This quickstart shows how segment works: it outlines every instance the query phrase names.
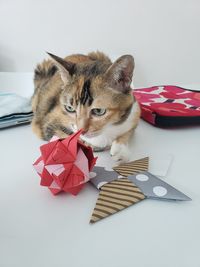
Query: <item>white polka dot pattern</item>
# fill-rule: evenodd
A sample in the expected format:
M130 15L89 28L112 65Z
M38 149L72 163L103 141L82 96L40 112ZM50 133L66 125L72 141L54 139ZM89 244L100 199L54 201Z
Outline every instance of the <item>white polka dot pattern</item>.
M90 172L89 175L90 179L96 177L98 175L94 172Z
M137 176L136 174L136 178L139 182L140 181L144 182L149 180L149 177L145 174L138 174Z
M162 197L166 195L167 193L167 189L165 187L161 186L155 186L153 189L154 194L157 196Z

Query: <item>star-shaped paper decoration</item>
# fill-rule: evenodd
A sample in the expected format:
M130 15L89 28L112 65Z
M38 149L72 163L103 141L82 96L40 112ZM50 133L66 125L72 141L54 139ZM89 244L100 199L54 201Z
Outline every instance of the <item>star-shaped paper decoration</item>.
M95 159L91 148L86 146L81 142L80 143L79 138L81 131L76 132L78 133L73 134L68 137L64 139L60 139L54 136L50 141L50 142L40 147L41 155L36 161L33 165L37 172L41 178L41 186L47 186L53 194L57 194L62 191L69 192L74 195L78 194L86 182L90 180L89 173L93 167L96 161L96 157Z
M175 200L191 200L190 198L165 182L157 177L148 172L148 158L138 160L113 168L121 175L125 175L128 177L119 177L115 171L108 171L101 167L94 167L93 172L93 177L95 173L97 175L91 181L95 187L99 189L100 191L90 222L90 223L94 223L100 220L126 208L132 205L137 203L146 198L160 199Z

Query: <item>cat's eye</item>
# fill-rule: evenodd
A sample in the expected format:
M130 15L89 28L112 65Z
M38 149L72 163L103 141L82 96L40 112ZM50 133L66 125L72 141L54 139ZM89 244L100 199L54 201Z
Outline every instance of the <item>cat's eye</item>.
M96 109L92 109L91 111L92 115L99 116L101 116L105 114L106 113L106 109L94 108Z
M69 111L67 112L72 113L76 112L76 111L72 106L66 105L65 106L66 111Z

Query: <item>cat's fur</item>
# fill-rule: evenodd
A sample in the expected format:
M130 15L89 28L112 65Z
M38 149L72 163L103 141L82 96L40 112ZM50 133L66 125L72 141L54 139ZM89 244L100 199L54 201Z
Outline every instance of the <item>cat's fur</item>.
M111 147L111 156L117 161L128 161L129 157L128 142L138 122L140 115L140 109L138 104L131 92L130 86L132 78L134 66L134 58L128 54L121 57L112 64L111 60L107 56L100 52L94 52L87 55L72 55L62 59L51 54L51 60L46 60L37 66L34 79L35 91L32 100L32 106L34 114L32 125L33 131L41 138L48 141L54 134L62 138L81 128L86 132L81 137L83 141L95 147L100 148ZM104 115L98 116L92 113L97 112L105 112Z

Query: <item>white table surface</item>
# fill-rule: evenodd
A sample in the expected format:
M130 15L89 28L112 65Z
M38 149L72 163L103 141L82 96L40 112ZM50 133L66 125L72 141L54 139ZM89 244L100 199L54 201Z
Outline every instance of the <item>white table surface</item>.
M57 196L53 196L48 189L39 185L40 178L33 169L32 164L39 155L39 147L43 142L32 133L30 125L7 129L0 131L0 266L38 267L56 266L79 267L175 267L200 267L200 176L199 172L200 158L200 126L167 130L156 128L141 120L136 132L132 144L132 160L145 155L158 156L171 154L174 158L165 180L189 196L194 200L187 202L174 202L150 200L146 200L90 226L89 220L99 192L91 184L87 184L83 190L75 197L68 194L61 194ZM23 74L1 73L0 78L0 86L1 90L15 91L22 94L30 95L32 88L31 74ZM99 153L99 164L111 165L108 152Z

